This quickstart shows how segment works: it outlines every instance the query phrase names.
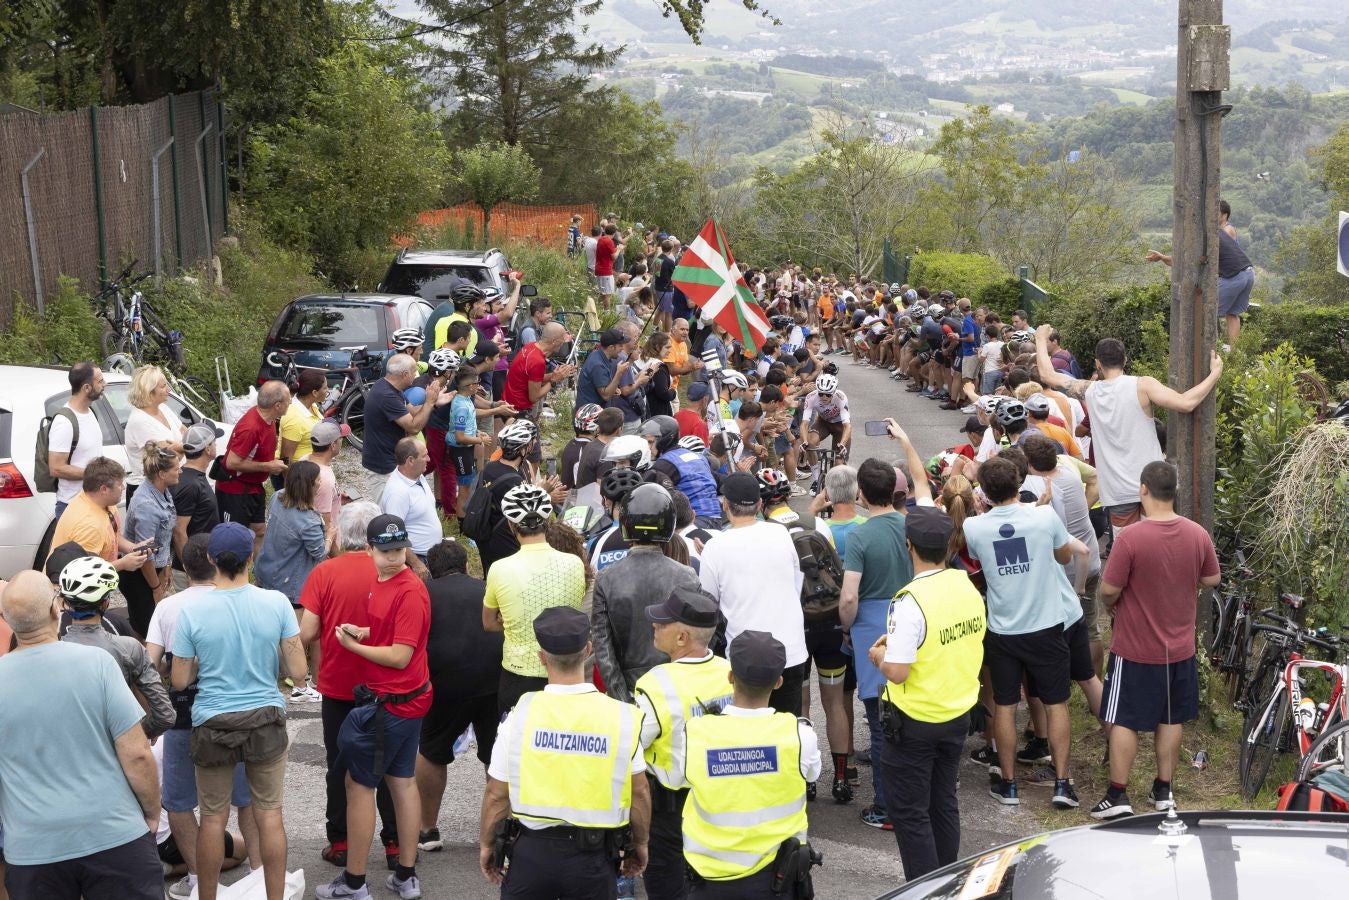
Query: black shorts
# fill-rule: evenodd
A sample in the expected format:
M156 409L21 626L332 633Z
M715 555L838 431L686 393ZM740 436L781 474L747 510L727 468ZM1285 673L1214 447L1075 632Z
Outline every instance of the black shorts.
M158 844L158 854L161 861L170 866L177 866L187 864L184 859L173 835L172 834L162 843ZM225 859L234 857L235 847L234 839L228 830L224 833Z
M448 765L455 760L453 745L469 726L473 726L477 745L477 758L485 765L489 763L500 720L497 695L493 694L478 698L464 699L448 697L442 702L441 693L437 691L430 710L422 721L419 745L419 754L433 764Z
M1138 732L1155 731L1159 724L1179 725L1197 718L1199 710L1199 694L1196 657L1169 664L1149 664L1130 661L1111 653L1108 659L1101 713L1105 722Z
M139 837L125 844L84 856L46 864L24 865L8 864L5 880L10 896L16 898L59 898L82 897L86 900L162 900L164 893L164 877L153 835L147 830Z
M809 657L807 661L807 676L812 660L819 673L820 682L824 684L843 683L845 690L852 690L856 684L856 674L851 657L844 652L843 639L843 632L838 629L825 627L815 628L808 627L805 632L806 647Z
M1020 700L1023 674L1027 677L1031 692L1045 703L1052 705L1066 702L1070 692L1070 654L1062 625L1024 634L1004 635L988 632L985 638L985 663L989 669L995 704L1002 706L1016 705Z
M460 446L446 445L446 458L454 467L459 484L467 484L475 470L475 446Z
M1085 615L1063 630L1069 651L1070 663L1069 667L1071 680L1077 682L1089 680L1096 674L1091 655L1090 637Z
M217 492L217 504L221 522L232 521L251 526L265 523L266 497L264 492L238 494Z

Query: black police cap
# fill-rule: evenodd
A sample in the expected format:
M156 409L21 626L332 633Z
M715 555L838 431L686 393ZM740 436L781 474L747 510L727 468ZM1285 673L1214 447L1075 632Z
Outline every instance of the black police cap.
M650 621L658 623L668 623L677 622L698 628L711 628L716 626L718 621L718 604L710 595L693 586L682 585L674 588L663 603L646 606L646 615Z
M554 655L568 655L578 653L584 650L589 639L590 625L585 613L571 607L550 607L539 614L533 621L533 629L537 641L543 650Z
M768 632L747 630L740 633L730 643L728 655L732 671L737 680L752 686L763 687L773 687L781 676L786 666L785 646Z
M953 522L945 512L933 506L919 506L910 511L905 521L905 533L908 540L915 546L927 549L939 549L947 547L954 530Z

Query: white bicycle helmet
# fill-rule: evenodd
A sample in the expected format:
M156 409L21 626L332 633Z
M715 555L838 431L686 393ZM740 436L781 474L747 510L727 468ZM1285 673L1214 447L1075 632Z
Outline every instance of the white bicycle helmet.
M432 351L427 358L427 362L430 369L436 372L454 372L461 366L461 356L455 351L448 348L439 348Z
M1024 422L1027 418L1027 411L1025 405L1020 401L1011 398L1007 398L996 407L993 417L996 423L1003 428L1020 422Z
M836 376L828 374L821 374L816 380L815 384L817 392L822 395L832 395L838 388L838 380Z
M748 382L744 375L737 371L729 370L722 373L721 378L724 385L729 388L743 390L748 388Z
M602 461L624 464L639 471L645 471L652 463L650 445L646 439L637 435L621 435L610 441L606 447Z
M706 452L706 445L702 439L696 435L689 435L678 440L678 445L682 448L698 454L702 454Z
M497 442L502 451L503 456L510 458L518 457L538 436L538 428L532 421L522 419L505 426L497 435Z
M939 319L945 314L945 310L941 305L933 305L928 307L926 314L927 315L935 319Z
M102 558L91 556L75 558L63 568L59 577L60 591L64 598L71 602L93 606L102 602L110 592L118 587L118 573L114 566Z
M502 514L510 523L529 528L537 528L552 514L553 508L550 495L543 487L529 483L521 483L510 489L505 495L502 501Z
M411 328L401 328L394 332L391 338L391 346L396 351L402 352L419 347L424 343L423 333L419 329Z

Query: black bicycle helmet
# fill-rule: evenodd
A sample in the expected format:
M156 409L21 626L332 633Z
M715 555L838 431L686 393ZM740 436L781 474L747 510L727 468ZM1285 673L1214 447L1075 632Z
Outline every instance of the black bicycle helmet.
M640 472L632 468L613 468L603 478L601 482L601 493L604 498L615 504L621 503L632 490L644 483Z
M623 502L619 516L619 520L622 537L632 543L668 543L676 531L676 513L674 501L667 489L659 484L647 483L636 487L629 492Z
M832 361L824 362L822 369L822 374L826 375L837 376L839 369L838 365Z
M483 290L471 284L461 283L451 290L451 302L457 308L470 307L473 303L487 299L487 295Z
M793 327L795 323L792 317L784 315L775 315L770 318L770 325L775 330L783 330Z
M680 431L678 423L673 417L664 415L655 415L642 424L639 433L644 438L654 438L657 455L663 454L674 448L679 443Z
M790 497L792 488L791 482L784 473L778 470L769 468L761 468L756 474L759 486L761 500L765 503L771 503L783 501Z

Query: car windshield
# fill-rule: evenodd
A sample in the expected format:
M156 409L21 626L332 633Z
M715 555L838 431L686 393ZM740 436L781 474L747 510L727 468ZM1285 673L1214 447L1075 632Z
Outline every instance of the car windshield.
M292 306L278 333L279 343L310 347L374 346L381 342L379 323L384 307L376 305L301 303Z
M460 282L465 282L486 290L498 290L489 267L478 265L428 265L394 264L390 269L381 287L386 293L419 296L434 303L448 298L452 289Z

